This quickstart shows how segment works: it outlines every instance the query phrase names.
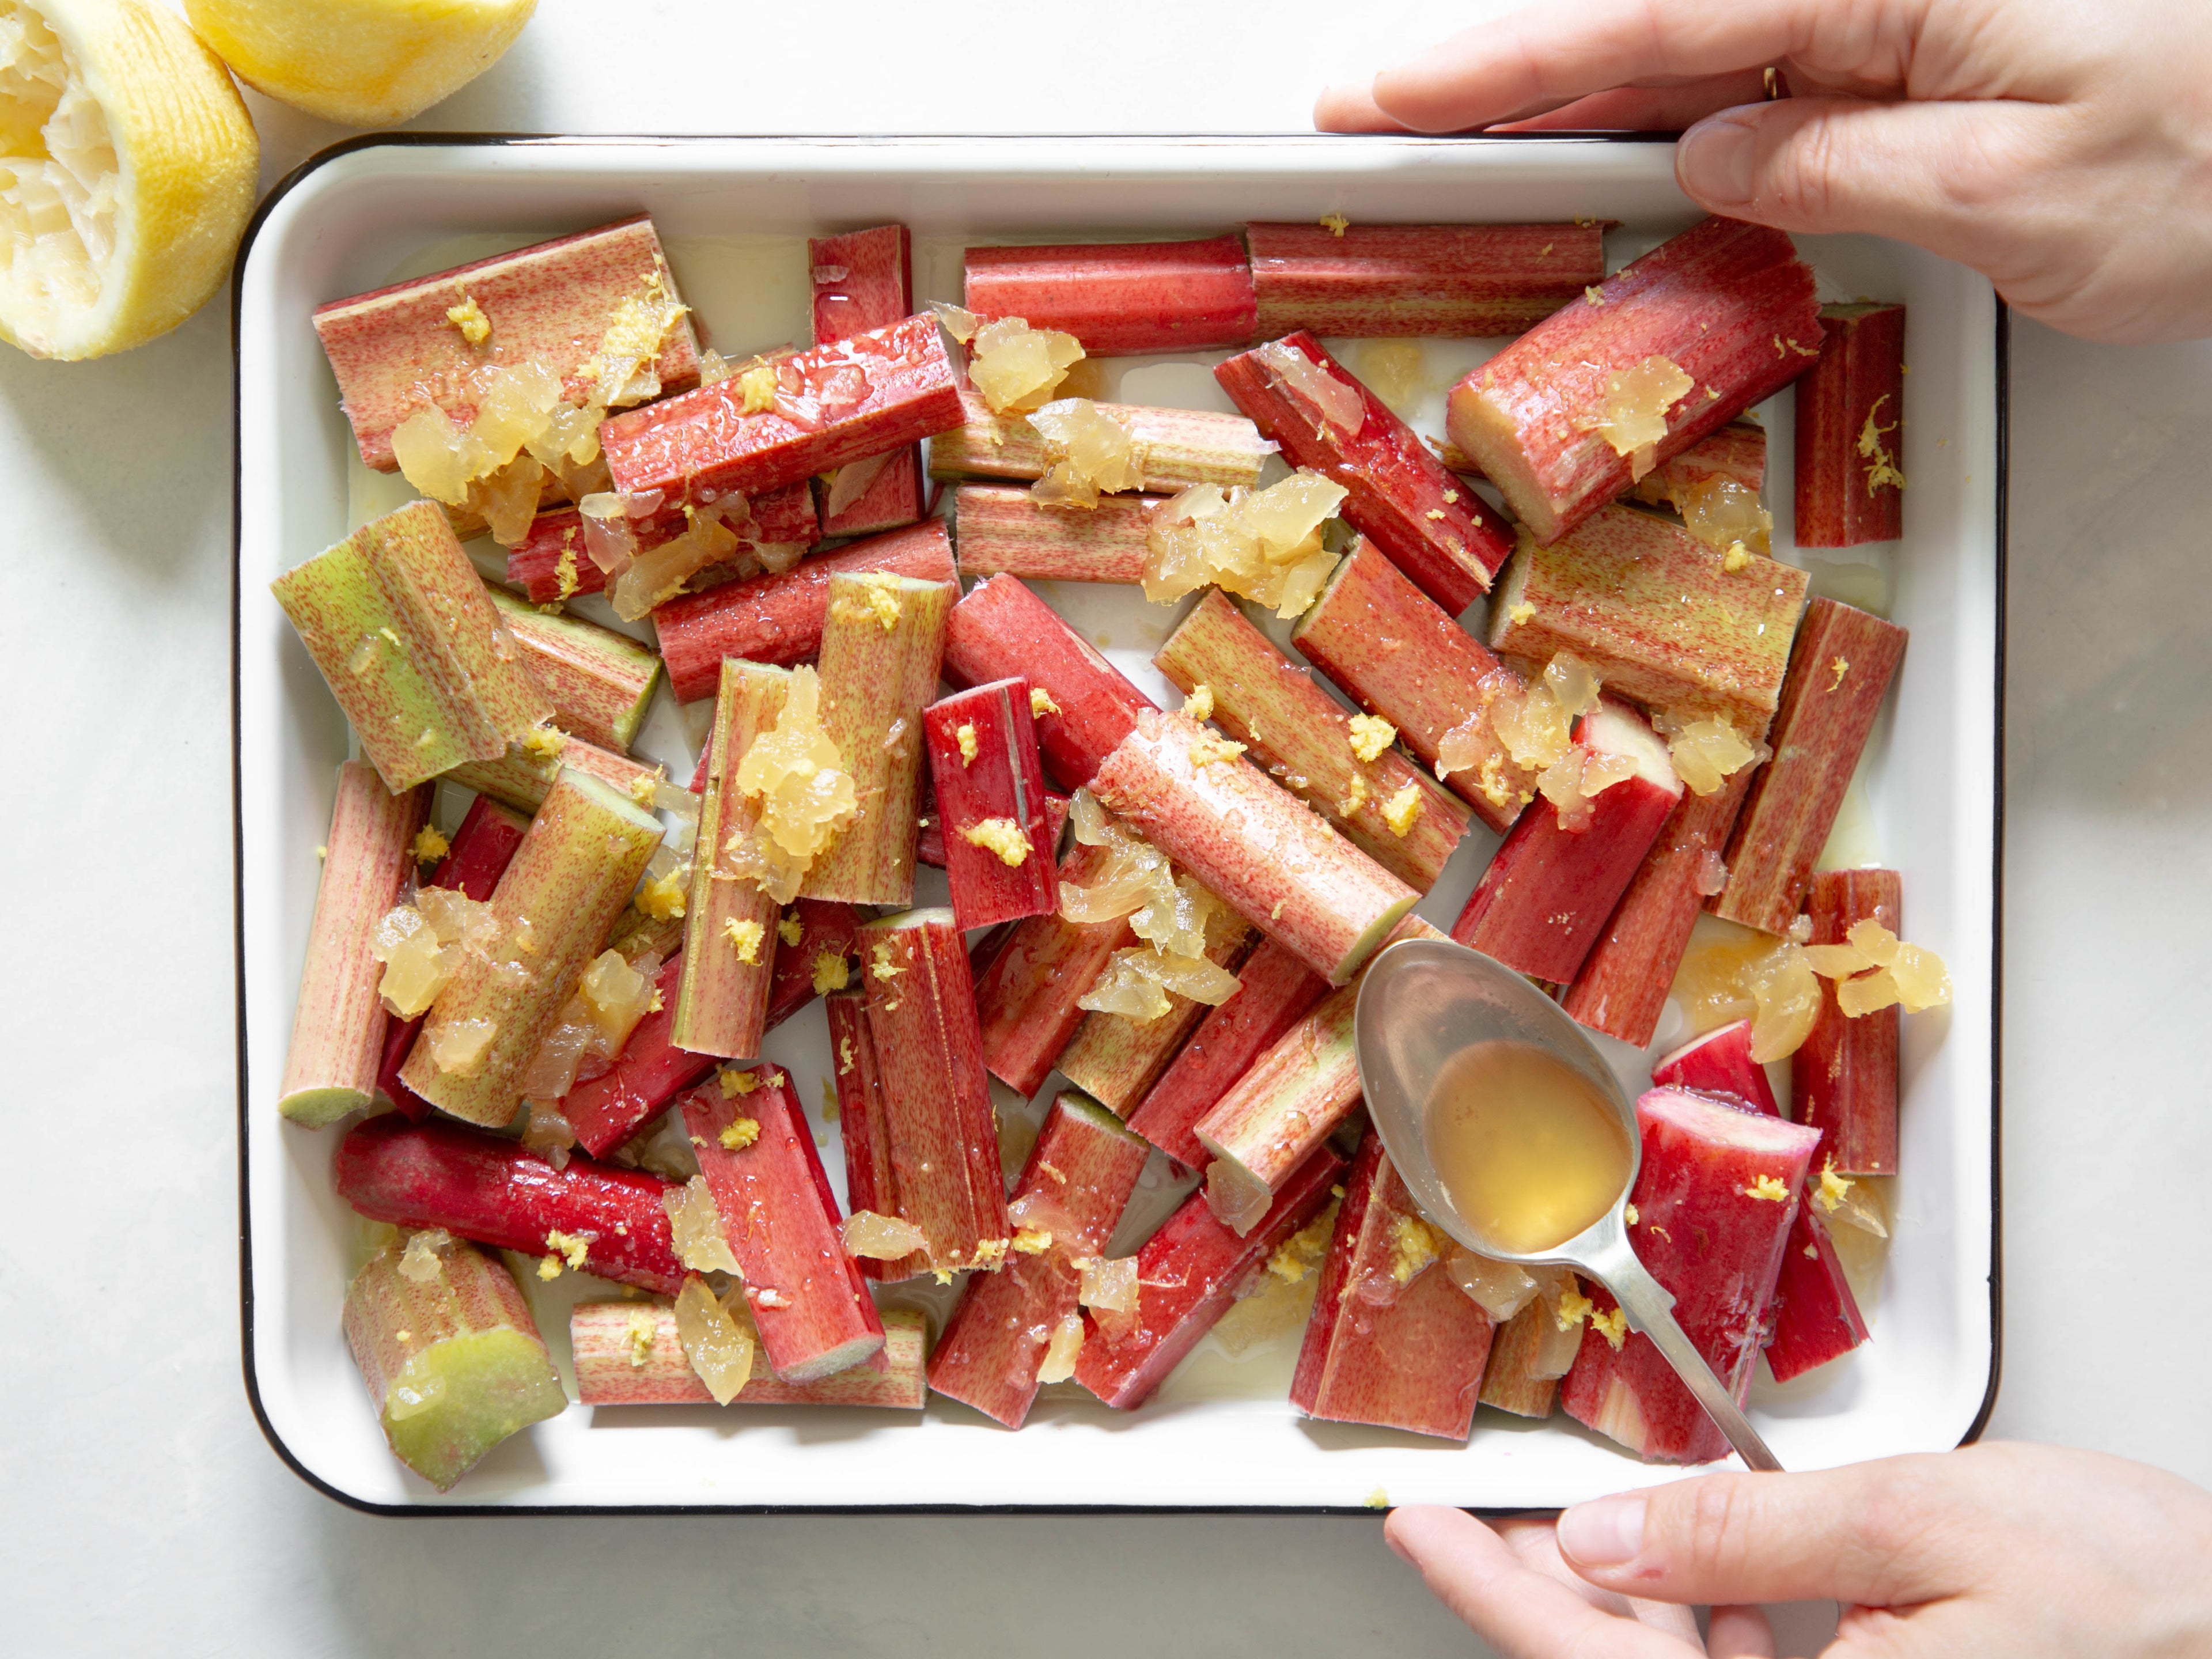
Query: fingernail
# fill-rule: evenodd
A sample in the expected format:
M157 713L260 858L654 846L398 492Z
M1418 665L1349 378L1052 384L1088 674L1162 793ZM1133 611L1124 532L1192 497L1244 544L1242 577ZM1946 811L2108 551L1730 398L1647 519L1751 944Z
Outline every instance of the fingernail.
M1621 1565L1633 1559L1640 1550L1645 1521L1646 1500L1638 1495L1607 1498L1574 1506L1563 1513L1557 1525L1556 1539L1563 1554L1577 1565L1601 1567Z
M1717 206L1747 205L1753 199L1756 138L1749 125L1723 117L1704 120L1685 134L1680 143L1676 162L1678 179L1686 191L1708 204Z

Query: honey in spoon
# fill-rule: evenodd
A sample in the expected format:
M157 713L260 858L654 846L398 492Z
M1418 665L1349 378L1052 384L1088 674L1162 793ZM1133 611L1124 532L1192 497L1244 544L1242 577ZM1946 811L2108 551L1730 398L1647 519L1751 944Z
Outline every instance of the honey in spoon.
M1631 1173L1631 1149L1613 1106L1580 1074L1532 1045L1504 1040L1474 1044L1447 1060L1436 1079L1426 1118L1427 1148L1439 1179L1469 1229L1501 1254L1529 1255L1553 1250L1601 1218L1621 1196Z

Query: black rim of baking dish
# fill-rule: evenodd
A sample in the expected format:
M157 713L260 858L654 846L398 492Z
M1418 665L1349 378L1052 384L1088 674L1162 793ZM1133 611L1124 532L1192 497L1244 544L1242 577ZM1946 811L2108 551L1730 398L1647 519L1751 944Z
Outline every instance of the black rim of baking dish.
M594 147L680 148L700 143L1027 143L1036 140L1013 135L905 134L670 136L398 132L366 134L331 145L301 163L274 186L248 223L236 258L231 289L234 415L233 560L231 593L231 741L234 920L241 1351L245 1389L256 1422L276 1455L307 1486L343 1505L371 1515L415 1517L777 1514L933 1516L1176 1514L1300 1516L1316 1514L1379 1519L1379 1510L1365 1505L976 1504L513 1504L378 1503L339 1489L307 1467L285 1443L264 1409L255 1364L249 1153L249 1082L245 973L242 772L240 759L240 367L239 344L244 269L263 226L276 204L319 169L344 156L371 149ZM1990 986L1990 1363L1982 1401L1959 1443L1973 1443L1986 1430L1998 1393L2002 1349L2002 1066L2007 611L2011 319L2008 307L1999 298L1995 307L1995 696ZM1312 147L1407 142L1404 135L1143 134L1050 134L1054 143L1212 142ZM1578 143L1672 144L1674 132L1567 131L1495 134L1419 141L1437 143ZM1472 1505L1477 1514L1513 1513Z

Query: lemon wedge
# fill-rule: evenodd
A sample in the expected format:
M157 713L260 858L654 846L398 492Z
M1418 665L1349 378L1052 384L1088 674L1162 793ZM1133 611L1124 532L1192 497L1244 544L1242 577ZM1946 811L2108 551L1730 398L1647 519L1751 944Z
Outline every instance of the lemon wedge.
M495 63L517 37L534 10L536 0L185 0L191 24L247 83L276 100L332 121L357 127L402 123L449 95Z
M137 0L0 0L0 337L37 357L89 358L138 345L176 325L212 296L223 283L256 196L259 149L249 116L224 67L173 14Z

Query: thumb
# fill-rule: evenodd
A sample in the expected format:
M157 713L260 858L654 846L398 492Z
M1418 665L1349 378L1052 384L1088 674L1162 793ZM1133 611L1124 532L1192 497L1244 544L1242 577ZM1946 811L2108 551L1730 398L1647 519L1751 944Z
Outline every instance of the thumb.
M1628 1595L1691 1603L1752 1604L1827 1599L1880 1607L1916 1603L1953 1593L1965 1585L1958 1555L1976 1526L1941 1459L1906 1456L1817 1474L1708 1476L1574 1506L1561 1516L1556 1534L1563 1556L1586 1581Z
M1715 213L1801 233L1868 232L1914 242L1945 257L1966 260L1974 251L1986 258L1993 237L2014 214L2036 164L2035 106L2000 101L1879 103L1848 97L1789 98L1725 110L1697 123L1682 136L1676 156L1677 179L1686 194Z

